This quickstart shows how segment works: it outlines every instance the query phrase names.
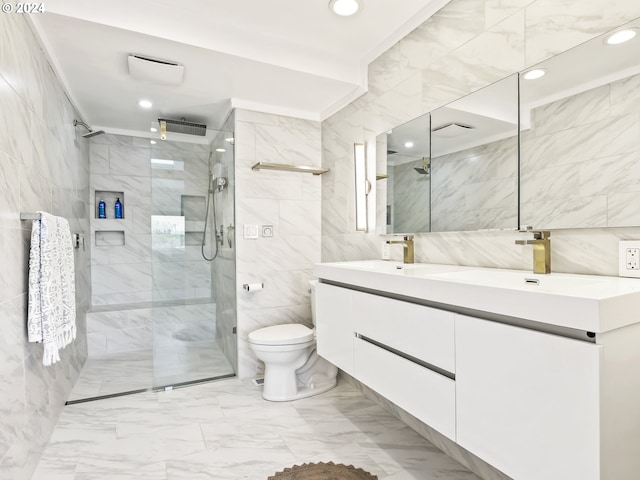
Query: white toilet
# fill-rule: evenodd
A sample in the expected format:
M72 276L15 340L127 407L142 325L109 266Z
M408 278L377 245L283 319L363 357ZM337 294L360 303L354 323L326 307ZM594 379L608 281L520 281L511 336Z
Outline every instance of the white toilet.
M337 368L316 354L315 331L301 324L282 324L259 329L249 334L249 343L257 358L265 363L263 398L270 401L288 401L313 396L328 391L336 385ZM312 319L315 326L315 306L314 297L316 281L311 281L311 297Z

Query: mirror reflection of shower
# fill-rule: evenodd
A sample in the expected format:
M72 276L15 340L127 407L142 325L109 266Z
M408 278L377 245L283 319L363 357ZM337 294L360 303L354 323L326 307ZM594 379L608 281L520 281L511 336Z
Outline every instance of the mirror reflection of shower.
M216 259L219 251L219 245L223 245L224 227L222 223L218 231L218 227L216 213L216 193L221 193L228 184L227 166L218 161L213 167L213 171L209 175L209 182L206 207L204 231L202 238L201 249L202 257L207 261L212 261ZM207 235L207 228L209 217L209 212L210 208L212 209L213 223L213 227L215 231L215 242L214 240L215 250L210 258L205 252L205 247Z

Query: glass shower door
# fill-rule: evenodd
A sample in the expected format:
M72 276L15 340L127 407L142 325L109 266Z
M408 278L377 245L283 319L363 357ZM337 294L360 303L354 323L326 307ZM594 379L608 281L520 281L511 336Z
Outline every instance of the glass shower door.
M154 389L233 375L234 368L220 347L218 339L217 305L218 289L215 279L216 261L207 261L202 254L215 250L216 240L211 199L207 210L207 200L210 195L210 146L201 144L172 141L162 141L152 147L151 169L152 177L151 237L152 251L152 296L153 367Z

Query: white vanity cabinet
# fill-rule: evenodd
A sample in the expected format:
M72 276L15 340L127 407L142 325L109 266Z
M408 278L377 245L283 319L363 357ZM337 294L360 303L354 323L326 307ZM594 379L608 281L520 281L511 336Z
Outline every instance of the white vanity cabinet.
M515 479L520 480L595 480L606 477L600 477L600 370L602 347L591 343L461 315L456 315L456 397L457 443Z
M317 349L318 354L348 374L353 374L353 361L354 337L352 303L352 290L322 283L317 283L315 291L316 325Z
M516 480L640 480L640 280L565 274L535 276L528 272L473 268L465 269L427 264L404 266L377 261L359 261L316 265L316 275L321 279L316 322L320 354L386 398Z

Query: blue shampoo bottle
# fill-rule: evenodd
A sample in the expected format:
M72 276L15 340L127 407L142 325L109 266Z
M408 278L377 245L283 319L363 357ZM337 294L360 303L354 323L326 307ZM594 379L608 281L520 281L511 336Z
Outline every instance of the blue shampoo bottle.
M114 210L115 216L116 219L120 219L123 218L122 211L122 204L119 199L120 198L117 198L115 204Z

